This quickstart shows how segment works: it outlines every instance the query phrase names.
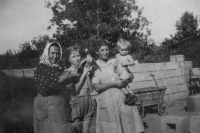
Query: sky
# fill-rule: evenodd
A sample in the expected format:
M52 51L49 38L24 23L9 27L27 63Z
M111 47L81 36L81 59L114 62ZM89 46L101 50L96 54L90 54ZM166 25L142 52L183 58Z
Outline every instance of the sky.
M7 49L18 50L20 43L24 43L33 39L33 37L37 37L40 35L48 35L51 37L54 32L55 32L55 28L51 29L52 30L47 30L47 28L50 24L49 20L52 18L52 10L45 7L45 0L0 0L0 54L5 53ZM166 38L169 38L171 33L173 35L175 32L175 24L180 18L185 11L193 12L194 16L198 16L200 20L200 0L136 0L138 6L143 8L143 14L148 20L153 22L148 26L152 33L151 38L153 38L157 46ZM54 0L49 0L52 1Z

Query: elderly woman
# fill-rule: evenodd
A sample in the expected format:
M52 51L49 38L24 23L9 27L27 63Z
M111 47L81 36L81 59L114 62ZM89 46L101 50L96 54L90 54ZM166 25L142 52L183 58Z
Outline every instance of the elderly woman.
M126 86L128 82L128 81L123 80L119 80L119 76L114 72L113 68L113 64L115 60L116 59L110 59L109 56L109 47L107 43L103 40L99 40L97 53L99 57L97 61L96 61L99 66L101 69L96 71L92 80L95 90L100 93L99 94L97 98L97 116L96 121L97 119L96 128L96 133L136 133L143 132L144 128L139 114L136 106L129 106L124 104L125 96L120 89Z
M37 133L71 133L71 128L69 123L70 117L70 108L69 103L70 97L70 90L66 91L65 89L65 85L64 81L73 76L69 73L67 73L63 74L64 70L65 69L61 63L62 51L61 46L57 43L49 43L45 48L40 60L38 67L36 69L34 77L36 83L37 91L37 95L34 101L34 114L33 118L34 132ZM67 93L69 96L66 96Z

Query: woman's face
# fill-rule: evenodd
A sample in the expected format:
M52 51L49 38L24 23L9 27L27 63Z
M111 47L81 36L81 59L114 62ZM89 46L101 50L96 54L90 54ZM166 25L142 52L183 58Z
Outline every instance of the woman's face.
M81 59L81 57L79 51L72 51L69 57L69 59L68 59L71 64L72 65L77 66L75 67L79 66Z
M101 58L103 60L107 60L109 57L109 47L107 46L101 46L98 51L99 58Z

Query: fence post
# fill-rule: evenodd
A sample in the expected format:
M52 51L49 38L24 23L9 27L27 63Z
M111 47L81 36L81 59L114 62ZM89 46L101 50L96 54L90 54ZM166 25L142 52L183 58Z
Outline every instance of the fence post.
M25 78L24 69L22 69L23 74L23 78Z

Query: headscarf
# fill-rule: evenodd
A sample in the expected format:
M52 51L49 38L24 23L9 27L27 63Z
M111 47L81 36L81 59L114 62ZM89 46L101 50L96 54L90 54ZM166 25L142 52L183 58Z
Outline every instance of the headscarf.
M51 64L49 58L49 50L50 46L54 43L50 43L48 44L47 44L41 57L40 56L40 61L38 66L37 67L35 71L34 77L37 88L37 92L42 95L44 96L47 95L55 95L62 92L59 88L58 90L59 84L59 78L62 73L63 73L65 68L64 67L61 61L60 62L62 55L62 50L60 44L56 43L60 48L60 57L59 61L55 64Z
M60 61L62 57L62 49L60 44L56 42L51 42L53 43L48 43L45 48L41 57L40 56L40 60L39 64L45 64L49 66L56 66L60 65L58 64ZM60 57L59 61L55 64L51 64L51 63L49 59L49 50L52 44L54 44L55 43L59 46L60 52Z

